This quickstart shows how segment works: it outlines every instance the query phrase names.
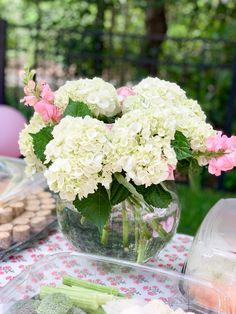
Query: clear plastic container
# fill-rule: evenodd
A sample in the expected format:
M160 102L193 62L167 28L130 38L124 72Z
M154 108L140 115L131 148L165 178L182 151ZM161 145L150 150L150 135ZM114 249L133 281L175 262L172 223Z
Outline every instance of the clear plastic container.
M50 192L47 191L47 186L45 178L42 174L36 174L28 178L25 174L25 164L24 160L20 159L0 156L0 261L13 253L31 245L33 241L45 236L51 228L55 227L56 223L55 204L55 200Z
M220 300L224 311L225 302L224 299L226 297L230 305L232 313L236 313L236 199L222 199L211 209L202 224L194 240L185 269L186 274L193 276L196 278L209 281L220 293ZM198 300L203 306L214 309L217 305L217 299L212 292L213 291L201 289L194 292L198 295Z
M210 283L195 279L188 276L158 268L154 268L123 261L81 253L68 253L64 252L47 256L25 270L17 277L0 290L0 313L4 314L11 305L19 300L27 298L32 298L38 295L42 285L60 285L62 276L66 273L81 278L98 283L119 288L120 292L126 294L131 297L146 300L161 299L170 305L174 309L181 308L186 311L191 311L195 313L213 313L209 309L199 306L198 301L195 297L194 292L197 289L212 292L216 299L215 313L233 313L227 306L227 297L225 300L224 309L222 310L221 295L214 285Z

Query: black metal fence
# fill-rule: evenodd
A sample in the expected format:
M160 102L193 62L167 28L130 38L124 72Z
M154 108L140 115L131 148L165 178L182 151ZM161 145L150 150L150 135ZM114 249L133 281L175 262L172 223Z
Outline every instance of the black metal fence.
M223 129L228 135L235 128L234 121L236 93L236 42L232 41L197 38L177 38L165 37L157 35L148 37L136 34L125 34L87 29L72 29L44 30L35 25L11 25L1 20L0 25L0 103L5 102L17 106L21 95L21 79L19 73L24 66L29 64L38 69L39 75L47 80L56 88L66 80L82 76L90 77L101 76L118 86L128 83L134 83L148 75L157 75L164 79L175 81L183 87L191 97L196 98L202 105L215 127Z

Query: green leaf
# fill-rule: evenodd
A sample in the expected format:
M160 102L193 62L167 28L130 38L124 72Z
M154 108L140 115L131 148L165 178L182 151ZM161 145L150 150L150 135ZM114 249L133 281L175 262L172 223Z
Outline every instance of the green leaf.
M46 146L53 138L52 132L53 128L54 127L48 126L43 128L39 131L40 132L34 134L30 133L30 134L33 139L33 146L34 152L38 159L39 159L44 163L46 158L45 154L44 154Z
M190 145L187 139L181 132L177 131L176 131L174 140L171 141L171 144L175 151L177 159L180 160L182 160L192 156L192 152L190 146Z
M172 198L171 194L167 191L159 184L157 185L152 185L148 187L142 186L144 185L138 186L136 186L137 191L141 194L142 194L144 199L148 204L153 206L156 207L165 208L171 203L172 199Z
M91 111L87 105L83 102L78 101L74 101L70 99L69 98L69 102L63 114L63 117L67 116L80 117L84 117L88 115L89 116L93 117L93 115Z
M114 205L118 204L123 201L129 196L131 195L130 191L121 184L114 178L113 179L110 190L110 200L112 205Z
M73 203L74 205L81 214L89 221L97 226L101 234L101 232L109 217L111 210L111 204L108 195L107 190L100 183L97 190L93 194L89 194L87 198L83 198L82 200L76 199Z
M109 117L100 115L98 118L99 120L105 122L103 123L110 124L115 123L116 117L115 116L113 117Z

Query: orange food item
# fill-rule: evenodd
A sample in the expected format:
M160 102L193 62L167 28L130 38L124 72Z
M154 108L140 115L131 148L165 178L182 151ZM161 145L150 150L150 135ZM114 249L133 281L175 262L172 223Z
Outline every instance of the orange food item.
M218 281L213 282L214 291L212 288L204 287L197 285L192 286L189 293L193 296L196 303L200 305L209 309L215 310L219 310L220 312L236 314L236 283L232 284L228 284Z

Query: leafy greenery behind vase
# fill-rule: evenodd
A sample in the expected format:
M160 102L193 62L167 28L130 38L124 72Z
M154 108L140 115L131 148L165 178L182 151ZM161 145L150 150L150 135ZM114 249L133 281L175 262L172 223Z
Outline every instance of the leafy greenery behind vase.
M147 68L143 59L147 54L145 47L149 46L148 41L139 36L147 34L149 29L155 29L148 24L155 24L155 20L147 21L147 15L150 9L162 11L162 22L167 27L158 26L162 35L193 38L200 37L216 38L215 42L196 40L183 40L177 41L168 39L164 42L161 38L157 40L148 55L155 56L159 50L159 58L151 61L158 62L157 67L160 77L172 81L176 81L186 90L190 96L198 99L215 127L224 127L225 110L231 81L231 67L220 68L221 76L217 75L219 69L217 65L230 65L234 57L235 46L230 43L218 41L222 39L234 39L236 32L235 18L236 12L234 1L206 1L202 0L192 1L149 1L149 7L146 1L128 1L110 0L104 1L76 1L72 0L62 1L10 1L2 0L0 6L2 18L6 19L11 24L28 26L24 28L10 27L8 31L8 67L12 70L15 66L11 64L16 61L16 56L22 59L26 53L30 63L37 63L41 68L47 59L46 67L50 67L50 73L42 73L54 77L54 87L58 86L61 80L75 75L91 77L95 75L101 75L119 84L128 81L137 81L147 75ZM115 36L111 37L109 32L138 34L138 36L130 36L125 37ZM8 94L9 104L17 99L13 99L11 90ZM18 60L18 69L20 65Z

